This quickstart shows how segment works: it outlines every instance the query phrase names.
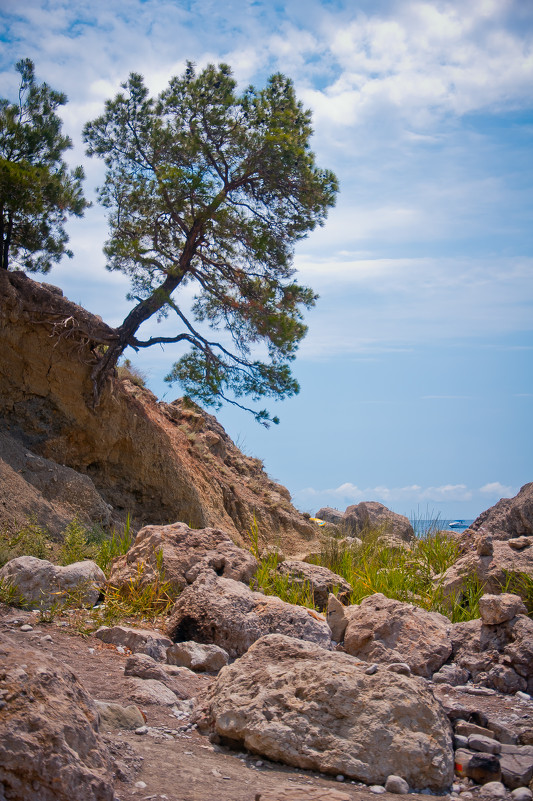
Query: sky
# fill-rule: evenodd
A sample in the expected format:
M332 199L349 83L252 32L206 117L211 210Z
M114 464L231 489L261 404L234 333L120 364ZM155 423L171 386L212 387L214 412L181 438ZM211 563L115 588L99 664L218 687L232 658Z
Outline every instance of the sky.
M0 96L14 99L19 85L14 62L27 56L35 62L37 78L66 93L70 102L60 112L74 146L67 159L86 168L85 193L92 201L105 173L101 161L85 157L81 134L84 123L97 117L131 71L141 72L154 95L192 59L200 68L209 63L228 62L240 86L261 86L272 72L281 71L293 79L297 95L313 113L313 147L319 167L333 169L340 181L339 198L326 223L297 246L294 263L300 280L321 295L316 307L306 315L309 331L293 367L302 389L297 397L268 406L282 421L267 431L245 413L226 406L216 415L243 452L263 459L269 475L289 488L296 506L313 514L324 505L340 509L361 501L378 501L408 517L472 518L533 478L533 4L528 0L287 0L283 3L256 0L91 0L0 0ZM106 212L95 202L82 219L67 223L74 259L66 259L44 278L112 325L119 324L130 308L127 277L106 272L102 248L107 236ZM169 402L182 393L162 381L177 356L169 346L129 355L159 397ZM153 321L143 333L163 333Z

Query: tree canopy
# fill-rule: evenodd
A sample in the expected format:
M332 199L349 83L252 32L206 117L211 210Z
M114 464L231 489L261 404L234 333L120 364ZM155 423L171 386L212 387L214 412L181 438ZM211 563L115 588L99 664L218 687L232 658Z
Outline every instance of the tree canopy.
M167 381L179 381L188 395L218 408L222 399L241 406L234 398L288 397L300 389L289 368L306 330L302 311L315 303L315 293L294 281L293 255L295 243L324 221L338 189L334 173L317 168L310 146L311 115L296 98L291 80L280 74L273 75L261 91L251 86L239 95L228 65L210 66L198 73L190 62L183 75L171 79L167 88L156 98L151 98L141 75L132 73L116 97L106 103L104 114L86 125L84 135L89 154L104 158L107 168L105 181L99 192L100 201L109 209L110 237L105 248L108 269L122 271L131 277L135 306L116 331L118 339L110 345L93 372L97 395L104 379L126 347L141 348L159 343L182 342L191 346L170 371ZM139 327L153 315L175 314L178 332L172 337L136 338ZM192 307L177 301L174 291L193 283L195 292ZM253 412L260 422L269 423L269 414L265 410ZM200 330L202 323L218 332L213 339ZM260 347L263 359L254 355Z
M80 217L88 205L83 196L81 184L84 177L82 167L77 167L71 172L63 159L64 152L72 147L71 139L61 133L62 123L55 110L66 103L66 95L53 90L45 83L36 84L33 62L28 58L17 62L16 68L21 77L18 102L13 103L6 99L0 99L0 229L1 243L0 266L7 270L12 264L26 270L46 273L64 255L73 256L67 247L68 239L64 226L69 213Z

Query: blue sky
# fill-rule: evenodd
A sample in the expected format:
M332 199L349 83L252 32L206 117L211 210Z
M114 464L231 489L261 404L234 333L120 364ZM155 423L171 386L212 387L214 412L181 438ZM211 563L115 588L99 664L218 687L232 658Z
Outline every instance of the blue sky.
M69 160L85 165L89 198L103 178L102 164L85 157L80 133L84 123L97 115L131 70L140 71L155 94L191 59L199 65L226 60L242 85L260 84L277 69L293 77L298 95L313 112L315 132L313 143L319 165L335 170L341 183L339 199L325 226L299 245L294 259L301 279L322 296L308 317L310 329L293 369L301 384L301 395L271 407L282 423L266 432L244 413L225 408L217 417L246 452L264 459L268 473L288 487L297 506L312 513L325 504L340 508L364 500L379 500L398 512L470 518L533 479L533 145L533 4L519 0L359 0L264 2L193 0L94 0L89 6L76 0L2 0L0 48L1 95L13 97L17 89L16 59L28 56L35 61L38 78L67 93L70 102L63 110L64 125L76 144ZM115 324L127 313L127 279L104 270L105 212L95 204L82 220L68 224L75 259L63 262L45 279L62 287L68 296ZM161 381L175 358L171 348L148 351L133 359L147 374L151 388L168 401L181 394Z

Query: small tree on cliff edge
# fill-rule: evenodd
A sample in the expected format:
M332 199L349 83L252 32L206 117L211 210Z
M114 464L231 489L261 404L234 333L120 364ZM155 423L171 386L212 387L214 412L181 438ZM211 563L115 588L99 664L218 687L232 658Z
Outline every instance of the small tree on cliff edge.
M67 248L68 239L64 227L68 213L81 217L88 204L83 197L81 185L84 176L81 166L70 172L63 158L63 153L72 146L71 140L61 133L62 122L56 113L57 108L66 103L66 95L53 90L45 83L38 85L35 81L33 61L24 58L15 66L21 76L18 103L11 103L5 99L0 99L0 238L1 242L0 267L7 270L12 264L26 270L46 273L64 255L73 256Z
M328 208L334 204L338 184L333 173L317 168L308 144L312 133L310 115L295 98L292 82L281 74L272 75L263 91L250 87L239 96L228 65L210 66L198 73L190 62L183 76L171 78L168 88L156 99L150 98L140 75L131 73L123 92L107 103L104 115L86 125L84 134L89 154L104 157L108 172L99 199L109 209L110 237L105 249L109 269L125 272L131 277L136 305L117 329L115 338L93 371L97 396L125 347L142 348L158 343L182 342L192 346L173 367L167 381L179 381L189 395L218 408L221 398L241 406L226 395L282 398L296 393L299 388L288 367L307 328L302 321L302 309L311 307L317 298L311 290L294 282L292 262L294 244L325 219ZM149 317L175 313L179 329L175 336L137 339L137 330ZM190 311L174 298L175 290L194 283L196 295ZM198 322L228 333L213 341L198 330ZM252 356L252 346L263 345L269 358L262 362ZM270 420L266 411L253 412L260 422Z

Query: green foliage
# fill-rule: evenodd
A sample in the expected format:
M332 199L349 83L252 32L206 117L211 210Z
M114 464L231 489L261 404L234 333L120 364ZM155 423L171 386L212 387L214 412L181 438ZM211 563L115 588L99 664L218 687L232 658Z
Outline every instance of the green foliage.
M156 578L147 584L144 580L145 564L138 563L136 576L129 581L125 586L118 587L107 584L105 601L100 612L100 619L105 625L109 625L125 618L139 618L154 621L158 618L167 614L175 601L175 592L172 588L171 582L166 581L162 564L162 550L156 554Z
M29 271L47 272L64 255L73 256L67 248L68 239L64 225L69 214L81 217L88 204L84 199L81 186L84 175L81 166L69 171L62 154L73 146L70 139L61 133L62 121L55 111L66 102L66 95L53 90L45 83L36 84L33 61L24 58L15 65L21 79L17 103L11 103L5 98L0 98L0 230L1 240L0 267L8 269L11 264Z
M17 588L10 582L4 579L0 578L0 602L12 606L23 607L27 606L26 600Z
M392 547L383 536L383 530L366 531L361 545L347 545L339 538L325 536L319 557L315 560L345 578L353 586L350 603L360 603L363 598L378 592L396 600L412 603L419 607L444 614L454 622L472 619L479 616L479 599L485 590L476 577L466 577L461 592L454 597L445 597L441 587L434 578L456 562L460 554L457 541L436 527L431 528L428 532L414 540L410 548Z
M108 269L125 272L132 280L132 296L139 302L117 330L120 337L95 369L94 380L99 382L128 345L137 348L164 342L180 342L191 347L166 376L169 382L179 381L188 395L217 408L223 399L240 406L227 395L281 398L293 395L300 388L288 368L306 331L302 312L316 303L313 290L295 283L292 263L295 244L325 220L328 208L333 206L338 188L334 174L317 167L309 144L312 133L310 114L296 98L291 80L280 74L273 75L261 91L251 87L239 95L228 65L208 66L198 74L190 62L183 75L172 78L167 89L156 98L151 98L141 76L133 72L123 86L124 91L106 103L104 114L86 125L84 135L89 154L104 158L108 171L98 199L109 209L110 236L105 249ZM175 313L178 332L175 336L137 340L136 333L141 324L154 315L160 317ZM181 308L173 297L176 288L193 283L197 294L190 312ZM221 341L213 341L199 329L204 325L230 333ZM260 423L277 422L263 409L253 413ZM257 347L268 359L260 362L251 350Z
M52 546L49 541L48 534L45 528L38 524L35 517L29 516L25 524L20 529L13 531L6 527L0 531L0 567L10 560L23 555L33 556L42 559L48 558Z
M131 523L130 516L128 515L122 532L120 533L113 529L110 537L102 540L94 560L108 577L113 559L126 553L132 545L134 536L131 527Z
M94 546L90 546L88 542L88 533L86 528L76 516L67 526L63 533L63 544L58 554L59 564L68 565L88 558L92 558L96 555Z
M146 384L146 376L143 372L133 365L130 359L126 358L117 366L117 375L119 379L127 379L137 386L145 388Z
M298 580L288 575L281 574L278 570L278 555L274 553L258 560L260 566L250 584L251 589L262 590L265 595L274 595L289 603L316 610L312 588L309 582L305 580Z

